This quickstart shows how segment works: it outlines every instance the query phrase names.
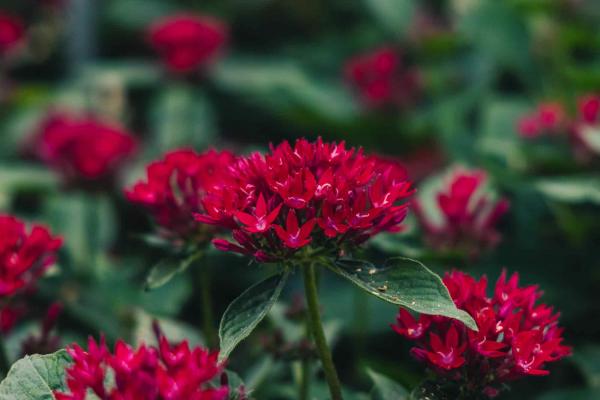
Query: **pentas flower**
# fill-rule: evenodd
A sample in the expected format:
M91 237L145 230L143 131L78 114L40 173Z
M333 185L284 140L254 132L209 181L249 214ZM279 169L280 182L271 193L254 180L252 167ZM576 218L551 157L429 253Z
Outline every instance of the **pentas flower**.
M122 164L135 152L137 144L135 139L119 126L109 124L90 116L80 117L64 114L51 114L44 120L34 141L35 152L41 159L61 173L67 181L92 182L112 178Z
M578 101L578 115L574 122L571 130L574 148L575 153L582 159L588 159L594 154L600 153L600 149L592 142L597 142L600 131L600 95L593 94L589 94L581 97Z
M56 254L62 243L60 238L52 236L50 232L46 227L39 225L34 225L28 230L25 223L13 216L7 215L0 215L0 300L5 300L24 290L33 286L38 278L43 275L56 259Z
M24 37L25 29L23 24L20 19L4 12L0 10L0 58L7 54L19 45Z
M495 286L492 297L486 294L488 280L485 276L478 280L462 272L454 271L445 275L444 280L457 307L469 313L477 323L478 332L472 331L457 321L445 317L422 315L417 319L401 308L394 330L406 338L416 342L410 354L433 369L443 380L459 386L460 392L468 394L467 398L476 398L482 394L492 398L499 393L504 383L530 375L537 376L548 375L547 365L570 354L572 349L562 344L562 329L558 325L559 314L547 305L538 303L542 293L537 286L520 286L517 272L508 278L504 270Z
M517 130L522 137L529 139L537 138L544 135L561 133L565 130L567 121L564 107L559 102L549 102L539 104L534 112L523 116L517 123Z
M227 28L225 24L213 17L187 14L180 14L166 17L155 22L148 28L148 40L154 49L158 52L167 68L173 73L188 73L206 65L215 59L224 46L227 40Z
M344 75L349 84L354 87L365 104L371 107L377 107L389 104L403 105L411 101L415 96L419 88L418 74L413 70L405 68L397 51L390 47L383 47L355 57L348 61L344 68Z
M227 399L229 391L227 386L214 385L210 382L223 372L223 365L217 362L218 354L199 347L191 349L187 341L171 345L163 335L157 347L144 345L134 348L120 340L116 343L113 354L108 349L103 338L98 343L93 339L89 338L87 351L75 343L66 349L74 361L66 370L67 375L66 382L69 390L65 393L59 392L53 393L57 400L85 400L88 392L92 393L102 400L221 400Z
M494 201L484 191L487 177L484 171L476 170L457 169L451 175L449 180L436 195L437 205L443 217L442 224L435 224L426 213L418 199L414 203L414 211L420 225L424 231L426 239L430 246L438 251L464 253L470 257L476 257L481 251L494 247L500 240L500 235L496 229L499 219L509 210L509 202L505 199Z
M325 143L320 138L314 143L301 138L292 147L287 141L272 147L269 153L264 155L257 153L241 158L232 165L229 171L229 179L224 179L222 185L209 192L202 200L204 211L196 214L197 221L231 230L236 244L223 239L212 240L219 250L232 251L253 256L260 261L271 261L289 259L300 249L309 248L313 251L343 252L348 251L381 231L398 231L407 213L407 204L405 200L414 192L404 170L398 163L365 154L362 149L346 148L345 143Z
M146 208L152 215L166 236L181 238L186 240L200 239L207 234L206 229L202 229L192 216L193 212L203 212L202 198L224 184L228 179L229 166L234 162L235 158L231 152L218 152L214 150L198 153L190 149L180 149L169 152L160 160L151 163L146 170L147 178L134 184L131 188L126 190L126 195L129 200ZM260 214L266 211L266 205L263 198L258 204L255 214L241 214L237 217L255 227L250 229L261 229L266 221L271 220L272 216Z

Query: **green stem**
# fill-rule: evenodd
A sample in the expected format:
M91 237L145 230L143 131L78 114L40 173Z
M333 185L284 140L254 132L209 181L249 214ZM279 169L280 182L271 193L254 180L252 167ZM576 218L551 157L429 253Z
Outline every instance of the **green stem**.
M299 400L309 400L310 376L310 361L307 356L301 360L301 372L299 394Z
M209 267L206 263L199 266L200 286L202 309L202 318L203 330L208 346L213 349L217 348L219 344L218 335L214 325L213 309L211 291L211 283Z
M316 348L322 363L323 370L328 384L331 397L331 400L343 400L341 386L324 333L319 310L318 295L315 270L315 266L313 263L303 266L304 281L308 312L309 322Z
M6 352L6 348L4 339L3 334L0 334L0 379L4 378L7 375L11 365L9 361L8 356Z

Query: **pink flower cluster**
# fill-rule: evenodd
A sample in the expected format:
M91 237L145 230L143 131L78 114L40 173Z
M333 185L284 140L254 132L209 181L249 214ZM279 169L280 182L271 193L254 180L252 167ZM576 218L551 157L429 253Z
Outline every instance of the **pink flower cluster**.
M57 251L63 242L60 238L52 236L50 232L46 227L39 225L33 225L29 233L26 228L25 223L11 215L0 215L0 300L13 296L18 292L32 286L35 282L55 260Z
M188 342L184 341L176 345L171 344L162 336L158 347L142 345L136 350L121 340L116 343L114 353L110 353L102 338L99 344L90 337L87 351L75 344L67 349L74 362L67 370L67 379L68 393L54 392L56 400L85 400L89 390L101 400L223 400L227 398L229 391L227 386L212 385L211 381L222 373L224 367L217 362L218 354L199 347L190 349Z
M20 19L4 12L0 10L0 58L7 54L17 46L23 39L25 32L24 26Z
M366 106L375 107L392 104L404 105L413 100L419 90L419 78L417 72L403 66L401 58L397 51L390 47L383 47L370 52L354 57L346 63L344 71L345 77L349 84L355 88Z
M562 329L558 325L559 314L553 312L553 308L538 302L542 293L537 286L519 286L519 277L516 273L508 278L504 270L496 284L492 298L486 295L487 281L485 276L478 280L462 272L454 271L445 275L444 280L457 307L469 313L477 323L478 332L471 331L459 322L444 317L423 315L417 319L402 308L393 329L399 334L417 343L410 352L415 358L425 363L445 379L458 384L463 392L487 395L492 398L499 393L502 383L531 375L548 375L547 364L558 360L570 354L570 348L562 344Z
M220 238L213 240L214 245L221 250L237 252L253 256L260 261L274 261L288 258L299 249L310 245L314 249L341 251L348 244L357 245L381 231L398 231L407 213L407 203L403 201L414 192L403 168L394 162L363 154L362 149L346 148L344 143L326 143L319 139L314 143L300 138L292 147L287 141L272 147L270 152L264 155L256 153L240 158L230 168L230 180L223 180L221 185L208 193L202 200L204 212L196 214L196 221L232 230L236 244Z
M77 117L70 115L56 113L48 116L43 122L35 139L34 147L36 154L48 164L62 173L67 181L95 181L112 177L120 165L136 151L137 143L134 138L118 126L111 125L92 117Z
M202 199L208 194L228 180L229 166L234 163L235 157L231 152L219 152L212 150L199 154L192 150L182 149L168 152L162 160L151 163L147 168L147 181L139 181L131 188L126 191L126 196L132 202L143 206L150 211L159 225L164 229L167 236L173 236L186 239L203 239L197 237L203 234L192 216L193 212L203 212Z
M534 112L523 117L518 122L518 130L521 136L525 138L536 138L543 135L550 134L557 134L562 132L566 127L566 114L562 104L555 102L540 103Z
M434 223L424 210L422 205L419 201L415 201L413 207L417 218L426 235L426 239L432 248L442 252L449 251L464 253L470 257L475 257L483 250L494 247L500 240L500 234L496 231L496 226L503 215L508 211L509 203L505 198L494 202L483 190L487 178L484 171L457 169L443 189L437 193L437 205L443 217L442 225Z
M167 68L174 73L188 73L205 65L212 61L223 48L227 40L227 27L220 21L211 17L182 14L167 17L157 21L151 25L148 31L148 40L154 49L158 52Z

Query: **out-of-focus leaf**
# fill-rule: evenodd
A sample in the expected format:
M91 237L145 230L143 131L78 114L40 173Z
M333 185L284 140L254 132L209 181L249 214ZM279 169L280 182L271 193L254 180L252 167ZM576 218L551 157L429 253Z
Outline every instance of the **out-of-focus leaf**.
M65 374L64 369L70 362L70 357L65 350L61 350L55 353L47 355L38 355L26 356L14 364L11 368L7 376L0 384L0 398L8 400L54 400L53 391L58 390L65 391L66 387L64 378Z
M145 286L145 290L152 290L161 287L170 281L175 275L183 272L195 262L202 258L203 253L197 252L186 257L177 257L175 256L161 260L155 265L151 269L146 279Z
M339 260L327 265L330 269L354 283L359 287L374 296L391 303L405 307L420 313L435 315L440 315L459 320L471 329L478 330L475 322L469 314L457 308L452 300L448 291L440 277L431 271L420 262L406 258L397 257L389 259L384 266L379 268L368 262L359 260Z
M164 89L159 95L151 110L152 130L152 150L158 154L162 153L166 150L184 146L198 148L204 148L213 142L216 135L216 130L213 110L209 100L202 92L196 90L192 87L180 84L172 84Z
M549 393L543 395L536 398L536 400L592 400L600 398L600 388L584 388L580 389L575 389L555 390Z
M415 8L415 2L412 0L364 0L367 7L380 26L381 26L397 37L402 37L409 28L414 16Z
M9 165L11 166L0 166L0 209L8 207L12 196L17 193L23 191L29 191L46 192L54 190L58 187L58 180L52 172L46 168L42 167L37 167L25 165L19 166Z
M583 130L580 136L585 143L587 147L595 153L600 155L600 127L594 126L588 126L583 128Z
M583 372L589 386L591 386L600 389L600 346L594 345L596 346L587 346L578 348L573 357L575 362Z
M551 199L556 201L568 203L587 203L600 204L600 178L593 176L567 176L563 177L556 177L538 180L534 185L542 194Z
M278 298L288 278L288 272L284 272L272 276L252 286L244 292L229 305L222 318L219 326L220 352L219 356L221 360L227 358L233 349L252 332L267 314Z
M204 346L205 344L201 334L192 326L185 323L170 318L162 317L157 317L150 314L141 309L137 309L135 314L136 324L133 336L133 343L139 345L143 343L150 345L158 345L153 328L153 321L157 321L162 331L169 340L173 342L177 342L187 340L191 346Z
M163 16L176 11L176 7L169 2L157 0L112 0L107 2L105 9L106 17L111 22L133 31L141 31L148 27L148 25Z
M373 400L404 400L408 398L408 393L404 387L385 376L368 369L367 372L374 384L374 388L372 389L371 394Z
M152 85L159 81L161 70L155 63L130 60L121 60L117 62L111 62L95 63L82 69L77 82L84 87L87 87L91 84L101 84L105 82L115 82L127 88L137 86L147 86Z

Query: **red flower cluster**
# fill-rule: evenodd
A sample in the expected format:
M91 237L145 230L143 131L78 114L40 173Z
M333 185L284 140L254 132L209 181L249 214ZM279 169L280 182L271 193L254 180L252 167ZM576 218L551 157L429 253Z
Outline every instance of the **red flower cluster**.
M148 33L148 39L153 48L159 53L168 69L176 73L188 73L211 62L223 47L227 39L227 27L221 22L211 17L182 14L167 17L156 22L150 26Z
M581 158L585 159L590 157L590 155L600 153L600 149L592 144L592 142L598 143L598 136L600 136L600 95L590 94L580 98L578 102L578 115L572 129L572 133L575 151ZM595 139L591 138L595 135Z
M495 286L493 297L486 296L487 280L485 276L478 281L463 272L454 271L443 278L457 307L468 312L478 324L478 332L472 331L457 321L443 317L422 315L417 319L401 308L393 329L401 335L418 343L411 351L414 357L428 365L444 378L461 386L462 391L475 394L482 393L492 397L498 394L502 383L530 375L547 375L546 365L570 354L570 348L562 344L562 331L557 322L559 315L549 306L537 303L542 294L537 286L519 287L519 277L516 273L507 279L506 270L502 273Z
M95 181L112 177L120 165L135 152L137 144L135 139L119 127L110 125L91 117L77 118L73 116L61 114L52 114L44 120L36 137L34 145L36 154L47 163L61 172L68 181Z
M351 86L355 87L364 103L368 106L375 107L390 104L404 105L413 99L419 87L419 78L417 72L403 67L399 54L393 49L389 47L384 47L368 53L357 56L348 61L345 67L345 77Z
M0 58L13 49L20 43L24 36L25 29L20 19L11 15L5 13L0 10Z
M199 154L192 150L183 149L170 152L161 160L151 163L147 168L147 181L139 181L130 189L126 191L127 198L132 202L146 207L153 215L157 223L166 230L166 236L174 235L181 238L189 239L190 235L201 234L197 224L192 217L193 212L203 212L202 199L217 187L224 184L228 178L228 169L235 159L234 155L229 152L217 152L212 150Z
M496 229L497 223L509 208L509 200L503 199L495 202L482 192L486 181L486 173L480 170L471 171L458 169L452 175L450 180L445 188L437 194L437 204L443 216L443 221L442 225L436 225L425 213L422 206L418 201L414 202L415 215L425 232L426 238L431 247L439 251L457 251L476 258L480 251L493 247L499 242L500 236Z
M536 110L532 113L524 116L518 121L517 126L519 134L525 138L536 138L543 135L550 134L557 134L564 130L566 126L566 114L562 105L562 104L556 102L540 103Z
M117 341L113 355L110 353L103 339L98 344L90 337L87 351L76 344L66 349L73 359L73 363L67 370L67 384L70 393L53 393L58 400L85 400L88 389L99 398L105 400L221 400L227 399L229 390L227 386L214 387L210 382L222 372L223 366L217 363L218 354L199 347L190 350L187 340L172 346L163 335L158 348L144 345L134 349L123 341ZM113 384L107 383L107 377L111 377Z
M55 260L57 251L61 245L62 241L59 237L53 237L47 228L39 225L34 225L28 233L25 224L13 216L7 215L0 215L0 299L11 297L21 290L31 286L47 269Z
M398 163L363 154L362 149L346 148L344 143L325 143L320 139L312 143L301 138L293 147L286 141L272 148L269 154L263 155L256 153L238 160L230 169L230 180L206 195L202 201L204 212L196 214L196 219L203 223L220 226L232 230L236 244L220 239L212 240L218 249L252 255L260 261L274 261L288 258L297 250L310 244L313 249L344 250L344 244L355 245L382 231L398 231L407 213L407 203L401 202L414 193L403 169Z

